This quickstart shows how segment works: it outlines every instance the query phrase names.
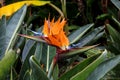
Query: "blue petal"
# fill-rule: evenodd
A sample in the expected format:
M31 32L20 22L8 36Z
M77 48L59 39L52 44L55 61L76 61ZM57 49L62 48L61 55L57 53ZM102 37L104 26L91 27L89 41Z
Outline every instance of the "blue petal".
M40 32L33 31L29 29L27 30L31 31L35 36L42 36L44 35Z

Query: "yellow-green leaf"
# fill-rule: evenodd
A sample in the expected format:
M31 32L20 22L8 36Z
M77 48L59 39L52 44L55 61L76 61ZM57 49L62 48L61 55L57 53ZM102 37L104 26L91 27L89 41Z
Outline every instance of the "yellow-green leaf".
M39 1L35 0L37 1L22 1L18 2L5 6L1 8L0 9L0 17L1 19L2 15L10 16L11 15L19 9L25 4L28 6L30 5L41 6L42 6L46 4L50 3L50 1Z
M17 56L15 51L11 49L10 49L0 61L0 80L7 80L4 78L8 76L7 75L9 72L11 68L11 65L12 67L15 61Z

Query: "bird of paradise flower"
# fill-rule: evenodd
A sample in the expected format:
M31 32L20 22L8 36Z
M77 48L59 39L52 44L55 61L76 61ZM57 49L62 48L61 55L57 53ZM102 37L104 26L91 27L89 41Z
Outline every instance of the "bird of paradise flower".
M48 72L48 78L50 78L54 68L58 61L62 59L63 58L68 58L72 56L76 55L83 52L96 46L98 45L89 46L81 48L76 47L81 44L77 43L79 44L74 44L74 46L70 46L70 43L66 35L65 34L64 30L63 29L66 23L66 21L63 17L63 19L59 18L56 22L53 17L52 21L51 22L49 17L47 21L46 18L44 22L44 26L42 32L42 33L37 32L30 30L31 31L37 36L30 36L21 34L19 35L30 39L31 39L42 42L46 43L53 46L57 47L56 55L54 57L51 64L50 68Z
M62 20L61 17L56 21L55 21L54 17L51 22L49 17L47 21L45 18L44 25L42 32L42 33L37 32L30 30L31 31L36 35L39 35L37 36L30 36L22 34L18 34L21 36L31 39L42 42L46 43L50 45L52 45L56 47L57 47L57 52L58 54L63 53L65 53L69 51L73 51L74 53L74 50L78 51L82 49L80 48L76 48L76 46L72 47L70 46L69 41L66 35L65 36L64 27L67 21L63 18ZM90 49L96 46L97 45L92 45L94 46L90 46L83 48L83 51L86 50Z
M20 34L20 36L21 36L33 39L38 40L42 42L44 42L57 47L63 50L64 50L68 49L69 45L69 41L66 35L65 34L64 30L63 29L66 23L66 20L64 19L59 18L57 21L54 21L54 17L51 22L50 19L46 20L45 18L44 25L43 29L42 34L34 31L31 31L35 34L38 34L40 36L36 36L32 37L34 36L29 36Z

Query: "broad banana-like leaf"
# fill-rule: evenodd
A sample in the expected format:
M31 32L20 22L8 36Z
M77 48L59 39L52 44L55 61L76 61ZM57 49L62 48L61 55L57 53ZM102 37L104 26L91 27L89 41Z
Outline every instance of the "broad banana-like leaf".
M0 61L0 80L5 80L5 77L6 79L8 72L9 74L10 70L16 59L16 54L14 50L11 49L9 50L8 51L5 55Z
M95 55L84 60L74 67L62 75L59 79L60 80L68 80L73 76L84 69L86 67L94 61L100 56L100 54L96 54L98 55Z
M80 47L80 48L88 44L90 44L91 41L95 39L94 38L105 28L102 26L99 27L94 29L88 33L83 37L79 40L78 44L75 45L79 47Z
M38 79L45 80L50 80L48 79L46 74L40 66L38 62L36 61L34 56L31 56L29 62L30 62L31 70L32 68L31 79L34 80L40 80Z
M71 78L69 79L72 80L86 80L87 78L91 73L92 72L97 68L99 64L101 64L104 60L105 62L105 60L107 57L107 51L105 50L98 58L86 67L81 71L75 75Z
M1 29L0 32L1 33L0 36L1 43L0 44L0 55L1 53L4 54L11 48L13 48L13 46L14 46L17 35L16 34L20 28L20 26L23 21L24 17L26 13L26 10L27 8L25 4L21 9L16 12L8 21L6 24L5 18L4 16L1 22L2 26L0 28Z
M45 68L44 68L46 72L48 72L50 68L50 66L54 57L56 54L56 48L52 46L45 44L43 44L42 53L41 64L45 64L44 65Z
M86 25L81 27L71 34L68 38L70 42L70 44L74 43L80 39L91 27L93 27L94 24L88 24Z
M6 43L5 39L6 41L6 35L5 37L6 31L6 17L4 15L1 20L0 27L0 42L1 40L0 45L0 58L1 60L4 55L6 47L5 43Z
M35 54L35 58L38 60L39 64L42 58L43 47L43 43L39 42L40 43L37 43L35 52L34 56Z
M27 71L30 69L29 60L30 56L34 54L35 52L36 46L34 41L28 40L26 43L22 53L23 55L22 54L23 58L22 56L23 60L22 58L23 61L21 69L20 74L19 80L21 80L26 79L22 76L25 76ZM24 56L24 54L25 54L25 55Z
M8 21L6 27L6 43L7 47L6 45L6 51L11 47L13 47L16 39L17 33L20 28L21 23L22 23L24 18L26 14L27 7L25 4L21 9L16 12ZM11 28L11 26L12 26L12 27Z
M88 80L100 80L104 75L118 64L119 64L120 60L120 55L117 56L112 58L111 58L103 62L91 73L87 79Z
M28 54L32 48L35 44L35 41L31 40L27 40L22 53L22 62L24 62Z
M3 15L10 16L11 15L19 9L25 4L28 6L31 5L40 6L50 3L50 1L22 1L18 2L11 4L8 5L0 8L0 19Z

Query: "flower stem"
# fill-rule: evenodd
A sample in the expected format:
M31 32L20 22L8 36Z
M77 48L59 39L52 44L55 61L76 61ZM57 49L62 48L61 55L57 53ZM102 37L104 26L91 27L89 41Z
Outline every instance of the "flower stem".
M49 79L51 79L53 72L55 65L56 67L57 60L58 60L56 56L53 58L53 59L48 72L48 75L47 75Z
M67 18L66 5L66 0L61 0L62 8L63 13L65 18Z
M53 7L57 12L58 10L58 13L62 16L60 17L64 18L64 14L63 13L58 7L51 3L48 4Z
M67 16L66 5L66 0L61 0L62 7L62 11L64 15L64 16L67 20ZM64 29L66 33L67 36L69 34L69 30L68 25L67 23Z

